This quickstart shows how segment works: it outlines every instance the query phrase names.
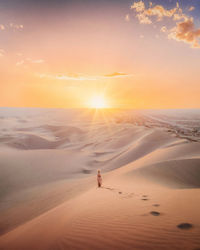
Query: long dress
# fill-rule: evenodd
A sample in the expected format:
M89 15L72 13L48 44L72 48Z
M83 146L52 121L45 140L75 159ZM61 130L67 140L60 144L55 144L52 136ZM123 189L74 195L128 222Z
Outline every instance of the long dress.
M102 178L100 173L98 173L97 176L98 187L101 187L102 183Z

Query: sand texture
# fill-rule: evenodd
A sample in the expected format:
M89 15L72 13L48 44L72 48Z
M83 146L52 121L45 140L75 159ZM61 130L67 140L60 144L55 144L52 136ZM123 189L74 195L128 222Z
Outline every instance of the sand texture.
M0 249L18 249L22 250L33 249L43 250L50 249L176 249L200 249L200 130L200 110L168 112L154 111L150 112L119 110L96 111L88 110L30 109L18 109L0 108ZM104 182L102 188L97 188L96 173L100 168Z

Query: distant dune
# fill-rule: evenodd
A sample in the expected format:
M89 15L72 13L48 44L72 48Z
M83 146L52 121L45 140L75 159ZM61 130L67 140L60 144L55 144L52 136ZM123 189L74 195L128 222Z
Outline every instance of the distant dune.
M196 110L158 111L107 110L106 112L91 110L26 109L1 108L0 113L0 234L0 249L98 249L200 249L200 142L200 111ZM97 188L96 179L97 169L101 169L103 180L103 188Z

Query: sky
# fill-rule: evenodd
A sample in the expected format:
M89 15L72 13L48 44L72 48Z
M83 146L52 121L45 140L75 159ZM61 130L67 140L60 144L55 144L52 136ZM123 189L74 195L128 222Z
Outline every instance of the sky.
M134 1L120 0L75 0L71 1L65 0L0 0L0 107L45 107L68 108L80 108L89 107L92 100L99 96L104 98L107 107L118 108L148 109L177 108L200 108L200 14L200 0L157 0L153 1L139 0Z

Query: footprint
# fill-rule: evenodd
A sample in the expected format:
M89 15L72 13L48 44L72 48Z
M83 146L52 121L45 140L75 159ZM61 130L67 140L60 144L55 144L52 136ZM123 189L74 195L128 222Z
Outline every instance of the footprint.
M128 199L133 197L134 193L127 193L122 197Z
M112 191L116 194L118 194L122 197L120 198L124 198L128 199L129 198L133 198L131 197L135 194L133 193L128 193L120 191L119 189L113 188L106 186L102 186L102 188Z
M102 186L102 188L107 189L112 191L116 190L114 188L106 187L107 186Z
M176 226L180 229L182 229L187 230L192 228L194 226L192 224L188 223L182 223Z
M118 189L105 186L101 187L108 190L109 190L116 194L116 193L121 195L122 193L123 192L118 190Z
M151 206L158 207L161 205L159 204L154 204Z
M155 211L151 211L150 214L154 216L159 216L160 214L160 212Z
M150 214L148 214L144 213L146 214L141 214L141 216L148 216Z

